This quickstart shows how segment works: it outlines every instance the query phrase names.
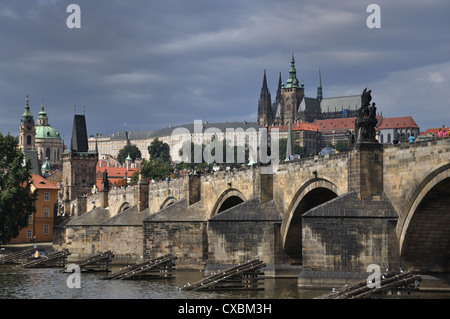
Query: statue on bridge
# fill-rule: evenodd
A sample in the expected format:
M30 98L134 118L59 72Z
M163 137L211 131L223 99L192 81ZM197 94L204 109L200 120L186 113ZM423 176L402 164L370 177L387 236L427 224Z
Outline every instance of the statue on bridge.
M361 96L361 106L359 110L358 116L355 122L356 140L356 144L367 143L377 143L375 129L377 124L376 113L376 107L374 102L370 106L371 99L372 101L371 91L365 88Z
M109 191L109 187L108 174L106 168L104 172L103 171L102 180L102 191Z

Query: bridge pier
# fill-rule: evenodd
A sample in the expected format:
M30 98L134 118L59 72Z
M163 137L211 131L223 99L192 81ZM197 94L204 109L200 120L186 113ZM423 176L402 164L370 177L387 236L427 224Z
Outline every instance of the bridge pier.
M398 243L395 232L398 215L383 190L383 145L376 142L364 142L356 145L348 154L348 186L349 192L314 208L302 215L302 254L303 270L298 279L298 286L310 288L331 287L367 278L366 268L373 263L384 269L397 266L398 258Z
M361 200L355 191L336 198L307 212L302 216L303 228L303 270L298 279L298 286L307 288L334 287L359 280L363 277L367 278L367 267L372 264L379 265L383 270L398 267L398 252L395 231L398 216L384 192Z

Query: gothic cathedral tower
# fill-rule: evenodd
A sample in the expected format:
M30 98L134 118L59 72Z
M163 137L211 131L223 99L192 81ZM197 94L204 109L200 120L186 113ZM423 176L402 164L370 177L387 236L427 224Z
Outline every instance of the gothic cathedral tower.
M304 86L302 82L301 87L297 78L295 65L294 52L292 52L291 62L291 66L289 70L289 77L285 85L282 84L281 91L281 105L280 114L281 118L280 125L289 125L289 123L294 123L300 120L304 120L299 118L298 111L299 106L301 102L304 97Z
M36 134L35 125L34 119L32 114L30 111L29 102L29 98L27 94L25 110L22 116L20 125L19 130L19 147L22 151L29 150L35 150L35 138Z
M272 124L273 120L271 100L271 96L267 85L266 75L266 71L264 69L264 74L263 83L258 104L258 124L263 127L267 126Z

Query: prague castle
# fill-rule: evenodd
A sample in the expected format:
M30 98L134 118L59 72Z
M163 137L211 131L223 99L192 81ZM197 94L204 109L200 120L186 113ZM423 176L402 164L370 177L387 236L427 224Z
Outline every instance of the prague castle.
M360 104L360 95L348 96L329 98L323 98L321 74L319 69L319 75L316 98L305 97L305 89L303 81L299 83L295 64L294 53L292 53L291 64L289 71L289 76L285 84L282 81L281 73L280 73L275 100L272 102L271 95L267 84L266 71L264 71L263 83L258 104L258 108L257 121L259 125L264 127L271 126L285 126L285 125L303 122L312 123L316 120L339 118L356 117Z

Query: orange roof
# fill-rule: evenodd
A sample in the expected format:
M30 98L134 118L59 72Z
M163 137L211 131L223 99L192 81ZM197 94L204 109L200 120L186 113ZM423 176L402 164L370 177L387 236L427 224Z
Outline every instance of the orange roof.
M411 116L404 116L406 117L385 118L383 118L380 124L379 124L377 128L380 129L404 128L419 128L419 127L415 122Z
M318 125L319 125L322 131L335 130L344 130L355 129L355 123L356 117L352 117L350 118L337 118L335 119L317 120L314 122Z
M300 122L302 123L294 123L291 128L293 132L294 131L320 131L320 126L316 124L312 123ZM288 131L289 127L289 126L285 125L287 126L271 126L270 125L269 130L275 129L279 129L281 131Z
M130 179L134 172L138 170L137 168L129 168L128 171L126 167L99 167L97 164L96 175L96 186L99 191L101 190L101 186L103 178L102 174L106 169L108 176L108 181L112 183L113 183L119 179L123 180L125 177L125 173L127 173L127 177Z
M134 172L138 170L137 168L129 168L128 171L126 167L99 167L97 166L96 172L98 177L100 172L101 175L106 169L108 176L108 178L124 178L126 171L129 178Z
M420 135L429 135L427 134L431 133L435 135L437 135L439 130L439 129L449 131L450 129L449 127L446 127L442 128L430 128L428 129L424 132L420 133Z
M32 184L38 189L59 190L60 188L53 184L48 181L41 176L36 174L31 174L32 180Z

